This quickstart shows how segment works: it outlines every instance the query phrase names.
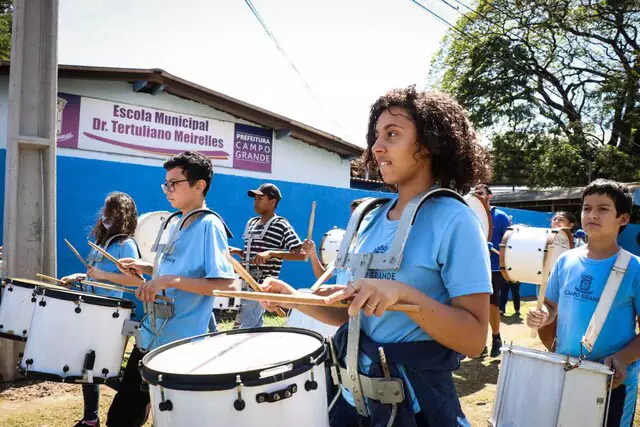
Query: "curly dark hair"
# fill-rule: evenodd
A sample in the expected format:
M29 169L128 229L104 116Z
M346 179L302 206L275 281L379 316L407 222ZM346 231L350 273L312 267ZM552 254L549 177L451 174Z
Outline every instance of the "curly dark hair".
M211 160L204 155L196 151L186 151L173 157L172 157L163 164L164 169L168 171L177 167L181 168L183 173L191 186L195 185L198 180L204 180L206 184L205 188L202 193L205 197L210 187L213 176L213 166Z
M123 234L129 237L133 237L135 233L138 218L136 205L132 198L128 194L120 192L112 192L106 197L103 209L99 212L97 221L91 232L91 236L94 236L96 244L103 246L112 235ZM102 215L103 213L114 222L110 229L105 228L102 222Z
M464 109L450 96L441 92L416 90L415 84L404 88L391 90L379 98L371 107L367 135L367 148L364 154L365 165L371 170L377 171L378 167L371 149L376 141L376 125L381 113L393 107L403 108L411 116L416 126L419 142L416 155L425 147L432 157L433 176L440 186L466 193L476 183L489 180L491 173L491 162L488 152L478 144L477 135Z

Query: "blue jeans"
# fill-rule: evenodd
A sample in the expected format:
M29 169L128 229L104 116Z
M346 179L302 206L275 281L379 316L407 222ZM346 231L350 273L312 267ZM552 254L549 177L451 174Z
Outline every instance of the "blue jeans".
M237 325L241 328L258 328L263 326L263 316L265 309L260 305L258 301L247 300L243 300L242 304L236 317L236 321L234 327Z
M83 419L89 421L94 420L98 418L99 396L99 384L82 384L82 390L84 401L84 412Z

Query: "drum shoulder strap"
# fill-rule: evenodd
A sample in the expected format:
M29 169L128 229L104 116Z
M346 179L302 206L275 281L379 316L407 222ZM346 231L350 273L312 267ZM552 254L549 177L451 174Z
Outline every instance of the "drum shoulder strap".
M186 219L193 215L198 214L208 215L211 214L215 215L221 222L225 231L227 238L233 238L233 235L229 228L223 219L218 213L214 211L209 209L204 208L202 209L198 209L190 212L181 220L183 225Z
M596 341L608 315L617 293L626 273L632 257L631 253L621 248L617 256L613 267L609 275L601 296L588 326L587 331L582 339L582 345L586 348L588 352L592 351Z

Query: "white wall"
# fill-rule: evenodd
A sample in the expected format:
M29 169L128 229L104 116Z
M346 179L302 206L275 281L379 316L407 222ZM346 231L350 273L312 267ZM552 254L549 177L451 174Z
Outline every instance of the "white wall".
M320 185L333 187L350 188L350 161L341 159L338 154L305 143L290 137L279 139L273 137L273 154L272 173L256 172L216 166L216 173L249 177ZM63 79L59 81L58 91L77 95L167 110L181 113L258 126L258 124L243 120L226 113L198 103L173 96L165 93L154 95L133 92L130 84L123 82ZM58 149L58 155L128 163L151 165L162 165L161 160L71 149ZM6 126L9 76L0 76L0 148L6 148Z

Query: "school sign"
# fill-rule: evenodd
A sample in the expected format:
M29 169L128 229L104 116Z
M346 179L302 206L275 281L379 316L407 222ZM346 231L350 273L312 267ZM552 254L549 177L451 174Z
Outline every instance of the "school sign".
M196 150L210 157L216 166L271 173L272 169L273 132L269 129L147 107L144 107L63 93L58 94L57 146L66 148L154 158L165 158L187 150Z

